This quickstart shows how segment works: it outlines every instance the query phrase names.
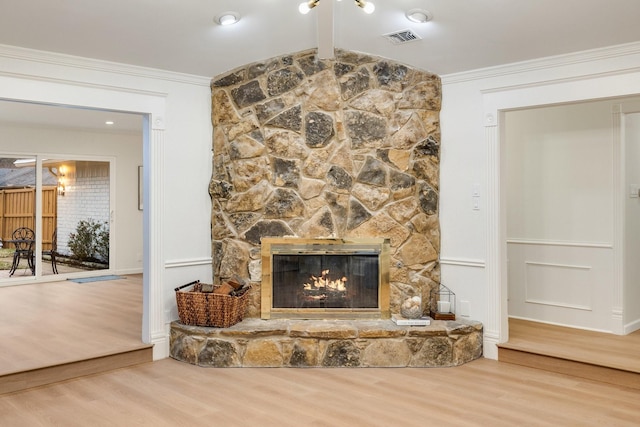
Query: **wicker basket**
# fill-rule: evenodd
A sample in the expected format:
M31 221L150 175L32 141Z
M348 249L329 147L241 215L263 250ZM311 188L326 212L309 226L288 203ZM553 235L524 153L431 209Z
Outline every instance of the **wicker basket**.
M245 291L242 295L238 296L224 295L201 291L202 285L198 280L179 287L175 289L178 312L181 323L187 325L215 327L227 328L239 322L243 319L247 303L249 291ZM192 285L193 289L182 290ZM214 290L218 287L219 286L214 286Z

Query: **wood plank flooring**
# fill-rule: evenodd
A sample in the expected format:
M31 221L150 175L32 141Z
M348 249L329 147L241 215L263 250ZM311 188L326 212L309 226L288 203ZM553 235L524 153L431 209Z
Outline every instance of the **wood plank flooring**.
M640 391L485 359L480 359L456 368L308 368L203 368L169 359L159 361L17 393L0 396L0 423L3 427L22 426L175 426L258 426L262 427L337 426L493 426L638 426L640 419Z
M509 342L499 345L499 361L513 363L610 383L640 389L640 330L624 336L564 327L516 319L509 319Z
M106 372L95 373L73 364L71 370L84 376L64 381L0 395L0 425L5 426L201 426L408 426L438 425L443 426L640 426L640 390L514 364L481 359L453 368L268 368L208 369L169 359L116 369L112 364ZM141 276L120 280L79 284L67 282L0 288L0 368L5 379L54 360L65 366L64 361L80 357L101 359L94 352L109 353L116 349L129 349L141 346ZM585 358L590 349L610 348L610 360L627 365L625 353L632 352L632 362L637 362L636 334L625 337L592 335L587 331L578 331L575 344L555 351ZM549 325L522 325L521 329L511 327L511 341L533 348L532 337L538 336L542 346L553 347L568 340Z
M92 282L80 284L68 281L13 286L0 288L0 393L11 391L28 386L35 386L80 375L93 373L152 360L151 347L142 343L142 275L133 275L117 280Z

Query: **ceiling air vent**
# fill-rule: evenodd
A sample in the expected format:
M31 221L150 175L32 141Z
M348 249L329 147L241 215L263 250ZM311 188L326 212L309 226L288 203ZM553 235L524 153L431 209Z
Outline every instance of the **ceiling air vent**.
M403 30L392 33L384 34L383 36L392 43L397 45L421 39L421 37L410 30Z

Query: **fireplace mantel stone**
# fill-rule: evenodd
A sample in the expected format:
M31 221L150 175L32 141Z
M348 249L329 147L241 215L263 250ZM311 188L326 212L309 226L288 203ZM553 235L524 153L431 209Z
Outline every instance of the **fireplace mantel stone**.
M299 238L384 238L390 240L389 293L389 311L396 314L405 298L420 296L426 313L435 308L435 302L429 299L440 283L440 234L438 212L439 188L441 81L437 75L378 57L337 49L333 59L321 59L313 49L242 66L212 80L213 167L209 190L212 200L212 260L214 282L220 282L237 275L253 284L246 317L261 317L261 238L291 236Z
M183 325L176 321L171 324L170 343L170 356L175 359L204 367L442 367L458 366L476 359L482 356L482 324L476 321L464 320L446 321L432 320L428 327L398 326L390 320L263 320L255 318L248 318L229 328L214 328Z

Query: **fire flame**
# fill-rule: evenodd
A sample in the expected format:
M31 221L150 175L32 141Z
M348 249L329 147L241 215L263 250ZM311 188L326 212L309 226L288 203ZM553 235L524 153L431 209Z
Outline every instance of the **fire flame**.
M328 276L330 271L329 269L322 271L320 277L312 275L310 279L311 281L304 284L304 290L321 290L321 289L340 292L346 292L346 286L347 278L343 276L342 278L334 280L330 280Z

